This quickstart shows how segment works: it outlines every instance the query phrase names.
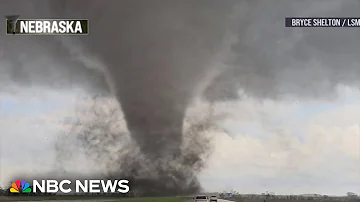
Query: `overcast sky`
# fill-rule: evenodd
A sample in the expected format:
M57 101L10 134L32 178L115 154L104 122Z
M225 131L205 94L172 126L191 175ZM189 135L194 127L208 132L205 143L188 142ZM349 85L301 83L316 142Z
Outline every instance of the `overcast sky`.
M215 51L219 53L219 62L215 57L214 67L219 64L226 66L226 70L208 84L204 94L207 100L220 101L215 106L216 111L227 116L218 122L221 129L208 131L213 138L214 149L207 166L199 176L204 188L209 191L221 191L233 189L243 193L259 193L270 191L279 194L292 194L315 193L334 195L345 195L348 191L360 194L360 80L359 55L360 51L359 28L308 28L300 29L284 27L284 16L358 16L360 4L359 0L320 0L316 1L264 0L253 4L243 0L233 11L220 9L216 15L211 13L210 17L233 15L225 31L224 46ZM76 106L89 104L79 102L79 96L87 93L72 87L81 86L89 91L98 88L104 90L105 82L103 70L107 68L92 55L81 50L73 50L71 45L78 46L74 41L62 41L68 49L60 49L60 41L53 41L45 46L30 37L9 38L0 35L0 39L6 49L0 51L0 184L7 188L9 180L21 173L38 174L56 169L54 144L59 136L69 131L69 117L74 117ZM182 10L165 4L177 12L157 12L160 7L152 6L156 18L138 17L133 19L145 19L142 29L151 31L147 40L147 32L139 32L136 28L126 33L131 36L141 33L143 37L135 37L131 40L120 37L117 51L122 52L124 48L121 41L143 53L143 44L153 44L153 36L162 42L162 29L152 28L147 19L173 34L179 29L189 34L186 42L168 39L180 49L165 51L150 47L146 55L150 61L162 62L176 51L177 61L192 61L193 53L207 52L209 48L193 49L192 45L208 44L195 41L209 35L208 29L195 29L190 17L195 13L200 15L204 7L199 3L199 11L186 9L192 6L181 1ZM76 154L78 148L72 144L73 155L66 166L70 171L85 173L101 167L80 154ZM91 18L107 20L96 15L111 17L119 13L116 7L110 3L98 5L89 4L85 14L95 13ZM20 6L8 0L9 6L1 9L17 8L16 13L38 15L38 5L32 5ZM131 69L131 64L143 56L133 51L134 58L112 53L116 60L130 62L124 67ZM197 101L191 107L199 110L195 115L201 114L206 101ZM241 89L234 97L233 92L224 95L237 99L223 101L221 92ZM214 23L210 30L219 31L223 24L207 20ZM193 63L186 75L192 75L192 68L196 69L198 63ZM89 41L102 43L104 37L101 30L99 39ZM113 8L109 15L102 15L101 9L106 10ZM175 77L163 79L171 81L179 75L174 73ZM112 74L114 81L122 81ZM161 79L154 74L150 79ZM113 51L104 44L104 50ZM187 79L180 84L187 86ZM109 98L111 102L116 105L114 98ZM92 8L97 8L100 12L93 12ZM210 10L204 9L204 17ZM50 85L62 87L50 89ZM158 19L163 20L165 24L158 23ZM185 10L191 14L183 16ZM109 47L114 42L109 39Z
M216 111L229 115L219 124L228 132L210 131L214 138L214 151L205 170L201 174L200 179L205 189L211 191L221 191L234 189L242 193L259 193L267 191L286 194L316 193L339 195L344 195L348 191L359 193L360 181L360 91L341 85L338 89L339 96L336 100L326 101L299 101L291 98L281 101L265 100L261 101L248 98L238 101L226 102L216 105ZM53 92L45 89L31 88L21 91L16 95L2 93L0 97L1 167L1 185L7 187L10 179L18 173L30 173L35 174L52 170L54 166L54 143L63 127L61 122L72 113L80 91L69 91ZM84 157L79 159L73 159L72 166L73 171L90 171Z

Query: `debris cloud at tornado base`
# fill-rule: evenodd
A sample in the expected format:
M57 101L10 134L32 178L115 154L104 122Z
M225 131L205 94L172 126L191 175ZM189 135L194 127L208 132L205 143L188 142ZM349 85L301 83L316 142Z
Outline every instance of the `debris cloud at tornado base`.
M90 153L95 156L104 153L116 160L112 164L108 164L108 176L132 178L137 187L148 194L165 195L194 193L201 188L195 174L202 168L204 162L201 155L209 153L208 140L200 140L202 136L196 136L188 143L193 145L184 149L184 129L184 119L187 108L192 99L194 90L204 74L213 56L219 52L227 25L228 17L233 1L226 3L212 0L190 1L171 1L157 0L149 2L145 1L106 1L70 1L35 1L28 3L24 1L7 2L12 9L7 10L28 18L49 18L49 16L59 18L88 18L91 24L91 34L84 37L52 37L40 36L35 38L23 37L18 41L3 41L10 50L3 55L10 62L5 71L9 71L7 80L23 86L29 85L48 86L54 89L78 87L87 89L92 94L114 95L125 120L129 135L134 151L121 154L117 152L109 153L108 149L115 140L93 145L80 134L92 132L102 138L108 139L110 135L97 133L113 123L103 123L102 127L93 122L91 126L86 125L78 132L80 140ZM205 126L192 126L192 131L203 132ZM61 142L56 147L61 153ZM18 51L21 57L13 57ZM41 54L48 56L41 59ZM37 57L36 61L30 60Z
M211 136L208 132L219 130L216 123L224 116L215 112L212 105L201 102L197 102L191 109L187 110L183 128L183 143L180 149L181 154L177 158L154 161L141 152L132 139L131 134L127 129L123 112L119 106L116 99L99 97L95 98L90 98L81 101L76 118L68 122L68 134L62 135L57 143L58 153L57 159L59 164L57 167L58 171L71 172L67 165L74 165L72 161L77 158L76 154L84 154L93 165L96 165L99 175L104 177L111 178L127 177L132 180L132 184L133 192L139 194L147 196L158 196L190 194L200 191L201 187L197 179L197 175L206 165L206 160L212 152Z
M224 3L217 1L169 1L158 0L150 2L142 1L111 1L104 3L93 1L84 9L82 3L71 1L54 2L51 7L56 9L56 13L64 17L68 17L75 14L79 17L87 17L91 22L91 34L87 37L78 38L81 44L92 54L100 58L106 67L104 71L111 90L120 105L132 142L139 148L138 152L132 151L122 154L108 152L108 156L118 156L111 164L107 164L111 170L110 176L126 176L133 180L134 188L138 189L146 195L171 195L189 194L197 192L200 188L196 175L203 166L204 160L201 155L209 153L209 141L204 139L198 143L204 126L193 128L191 133L199 133L199 136L194 136L187 147L182 149L184 145L184 119L187 107L193 96L193 91L204 74L213 56L217 54L222 44L228 18L227 12L231 9L232 2ZM92 145L89 149L98 153L105 152L111 145L111 141L106 144L100 144ZM84 145L91 145L86 138L82 138ZM100 15L93 15L94 7ZM105 132L96 135L105 136ZM73 11L82 8L81 12ZM91 128L98 126L94 123ZM110 23L112 26L103 26Z
M2 52L1 82L25 86L31 85L48 86L52 88L83 88L94 94L115 95L117 106L115 110L123 112L124 124L128 132L119 132L115 135L101 135L87 131L98 127L98 131L111 130L111 124L97 121L89 121L81 127L77 127L79 140L89 152L89 156L100 156L107 153L108 159L113 158L112 164L105 162L109 176L120 176L138 177L138 184L142 184L143 189L149 189L149 183L158 184L153 186L157 195L196 192L200 187L195 175L204 161L198 155L208 153L206 149L186 155L182 152L207 144L195 145L184 150L185 141L184 118L194 90L208 70L211 58L220 51L225 32L231 27L237 42L233 44L226 70L213 80L205 91L205 97L210 101L241 99L237 93L240 88L248 95L259 98L279 99L288 94L300 98L329 98L337 85L359 86L359 52L358 31L351 29L286 29L283 25L284 16L308 16L321 14L325 16L357 16L359 2L354 0L341 3L337 1L328 1L324 4L320 1L273 1L167 1L155 0L150 2L128 1L67 1L26 1L15 0L6 2L6 11L28 17L40 18L45 17L88 18L91 23L90 36L78 38L60 37L24 37L13 39L1 37L1 41L7 50ZM235 2L239 6L234 10L238 18L235 24L227 22ZM112 144L124 141L129 143L127 147L119 146L123 152L111 150ZM85 134L95 134L91 142ZM90 108L95 120L99 119L97 114ZM160 172L153 174L147 169L148 167ZM110 116L119 121L120 115ZM117 140L114 136L130 138ZM176 162L165 167L165 162ZM177 170L176 165L184 166ZM101 115L107 117L113 113Z

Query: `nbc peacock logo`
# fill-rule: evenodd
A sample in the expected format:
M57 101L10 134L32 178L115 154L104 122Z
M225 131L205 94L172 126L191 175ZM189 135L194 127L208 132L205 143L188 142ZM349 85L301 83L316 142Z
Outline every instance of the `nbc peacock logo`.
M24 180L16 180L16 182L11 184L10 192L13 193L30 193L32 190L29 183L28 183Z

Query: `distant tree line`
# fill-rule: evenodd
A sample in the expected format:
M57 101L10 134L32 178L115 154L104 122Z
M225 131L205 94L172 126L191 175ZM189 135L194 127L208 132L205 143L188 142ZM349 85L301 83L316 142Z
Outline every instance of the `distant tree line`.
M231 191L220 193L219 196L220 198L225 199L227 198L227 193L232 193L231 199L238 201L245 201L249 199L255 199L259 200L260 199L265 201L270 200L268 201L275 200L293 200L302 201L306 200L315 201L352 201L354 200L359 201L360 197L354 193L350 192L347 193L347 196L339 197L335 197L331 196L314 194L315 195L276 195L272 192L268 192L260 194L240 194L232 190Z

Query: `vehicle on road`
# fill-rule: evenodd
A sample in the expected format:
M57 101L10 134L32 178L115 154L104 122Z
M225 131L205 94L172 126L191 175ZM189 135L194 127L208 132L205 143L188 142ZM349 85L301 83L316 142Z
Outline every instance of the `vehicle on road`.
M209 199L209 197L205 195L199 195L194 198L194 202L210 202Z
M217 202L217 196L214 195L210 197L210 202Z

